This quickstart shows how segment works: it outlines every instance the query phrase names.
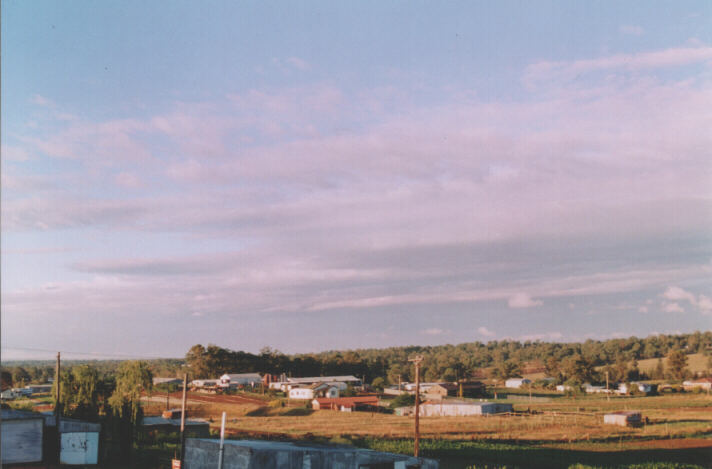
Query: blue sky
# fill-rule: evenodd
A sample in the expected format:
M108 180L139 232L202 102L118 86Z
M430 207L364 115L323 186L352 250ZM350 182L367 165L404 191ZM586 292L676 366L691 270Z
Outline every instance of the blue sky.
M706 2L179 2L41 2L4 1L2 11L2 359L48 356L19 348L153 356L182 356L195 342L255 351L266 345L288 352L503 339L560 341L707 330L712 318L712 67L712 7Z

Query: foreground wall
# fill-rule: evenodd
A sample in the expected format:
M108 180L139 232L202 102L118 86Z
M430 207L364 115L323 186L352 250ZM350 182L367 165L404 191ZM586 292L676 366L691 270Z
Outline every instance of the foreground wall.
M401 469L411 468L438 469L439 465L437 461L423 458L418 459L403 455L379 452L351 447L319 445L307 445L292 443L249 440L225 440L223 469L352 469L366 469L370 467ZM218 466L219 440L197 439L188 439L186 442L185 469L213 469Z

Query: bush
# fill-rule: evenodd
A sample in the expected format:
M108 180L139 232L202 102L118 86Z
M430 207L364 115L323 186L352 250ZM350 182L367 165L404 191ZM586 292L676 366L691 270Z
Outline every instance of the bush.
M275 399L271 401L270 401L268 405L272 408L277 408L284 407L284 401L280 399Z
M389 408L393 409L400 407L414 406L415 402L415 396L407 393L402 393L390 402Z

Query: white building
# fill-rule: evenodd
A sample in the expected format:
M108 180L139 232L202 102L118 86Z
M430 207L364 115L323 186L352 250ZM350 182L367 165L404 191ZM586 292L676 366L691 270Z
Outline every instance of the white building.
M217 386L221 380L217 379L197 379L190 382L191 386L191 387L200 388L210 387Z
M254 387L260 385L262 382L262 376L258 373L243 373L239 374L225 374L220 377L220 381L219 386L224 387L249 386Z
M561 384L563 385L557 385L556 387L556 391L561 392L573 391L573 387L569 385L565 385Z
M289 391L289 399L306 399L311 400L317 397L338 398L339 396L339 387L333 383L316 383L310 386L306 386L292 387ZM339 385L344 383L335 383Z
M526 385L527 385L531 384L531 380L530 380L526 378L511 378L505 381L505 387L509 388L518 389Z
M629 385L625 383L621 383L615 393L622 394L629 394L631 391L631 389L636 389L640 392L647 394L652 391L651 385L644 383L632 382L629 389Z
M462 416L485 415L501 413L512 412L513 408L511 404L496 403L488 402L454 402L442 401L439 403L433 403L429 402L420 405L420 416L424 417L433 416Z

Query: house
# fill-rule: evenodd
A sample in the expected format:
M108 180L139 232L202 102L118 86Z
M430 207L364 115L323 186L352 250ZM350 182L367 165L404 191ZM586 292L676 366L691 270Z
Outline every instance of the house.
M288 395L289 399L302 400L310 400L314 398L314 390L307 386L301 387L293 387L288 391Z
M700 379L684 381L683 383L683 387L685 391L691 391L697 388L698 389L704 390L709 392L712 388L712 378L700 378Z
M555 389L559 392L565 392L572 391L575 389L571 386L569 385L565 385L561 384L563 385L557 385Z
M0 394L0 398L6 400L12 400L21 397L21 394L12 389L8 389L4 391L3 390Z
M425 394L429 400L438 400L448 396L456 396L460 388L456 384L448 383L439 383L432 386L429 386Z
M42 462L43 458L44 417L39 413L9 409L2 409L0 414L1 426L0 438L1 454L1 463L3 467L10 464L21 464Z
M223 450L220 449L220 440L190 438L186 440L184 465L185 469L212 469L218 466L219 454L222 453L224 467L234 469L262 468L301 469L305 468L318 469L407 468L438 469L439 463L434 459L418 458L401 454L381 452L348 446L254 440L225 440Z
M618 394L629 394L632 390L636 390L643 393L647 394L652 391L652 386L645 383L631 382L630 386L626 383L621 383L618 388L615 392Z
M523 387L524 386L531 384L531 380L530 380L526 378L511 378L505 381L505 387L508 388L518 389Z
M583 390L587 393L611 393L612 391L604 386L592 385L590 383L586 383L582 386Z
M514 407L510 404L486 402L455 402L447 401L433 402L429 401L420 405L419 410L420 416L426 417L429 416L460 416L483 415L512 412Z
M52 384L46 384L42 385L29 385L25 387L27 395L31 395L49 393L52 391Z
M363 396L332 398L317 398L312 401L312 408L315 410L339 410L344 412L348 412L362 410L373 410L378 407L379 401L378 396Z
M229 387L233 387L247 386L254 387L260 385L262 382L262 376L258 373L240 373L238 374L225 374L221 376L219 386L224 388Z
M638 426L642 425L642 419L640 411L621 411L619 412L615 412L604 415L604 423L622 426Z

